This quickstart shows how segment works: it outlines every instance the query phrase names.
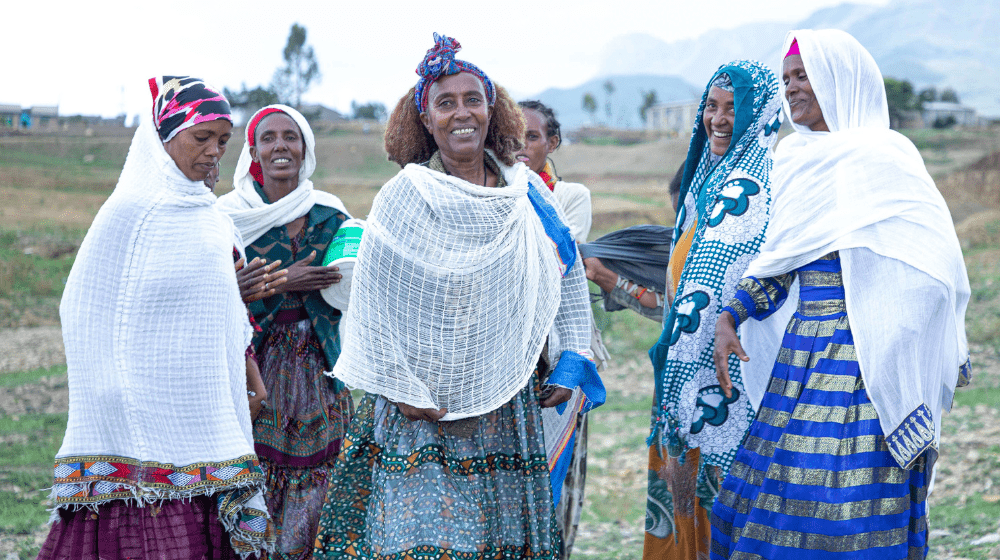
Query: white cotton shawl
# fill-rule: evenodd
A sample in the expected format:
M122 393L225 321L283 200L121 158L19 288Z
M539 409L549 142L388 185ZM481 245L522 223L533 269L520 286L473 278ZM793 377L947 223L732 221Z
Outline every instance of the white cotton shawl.
M508 402L529 380L548 335L548 358L552 368L566 349L589 357L590 337L590 309L585 274L579 262L563 278L554 244L548 237L528 197L529 181L542 188L535 189L555 208L559 206L539 177L519 162L512 167L501 166L508 186L488 189L416 164L409 164L382 188L374 201L358 253L351 293L351 315L345 327L343 349L332 373L349 385L421 408L448 408L444 421L485 414Z
M898 433L914 441L931 439L908 420L922 403L932 413L934 446L939 439L942 410L949 409L961 365L969 358L963 321L970 290L963 258L948 208L927 171L919 152L907 138L890 130L883 78L870 54L852 37L842 31L790 31L782 51L786 53L793 38L797 40L807 74L831 132L814 132L793 123L797 131L779 144L774 160L772 218L759 256L749 267L745 276L771 277L794 270L832 251L840 251L846 304L864 383L887 438ZM762 322L748 321L741 326L742 341L751 361L743 366L745 387L755 405L761 402L787 322L797 305L797 282L781 310ZM894 457L906 468L917 456L890 444Z
M282 226L307 214L315 204L331 207L351 217L340 198L329 193L315 189L310 178L316 168L315 137L307 121L298 111L285 105L275 104L262 108L259 112L269 109L277 109L289 115L300 128L306 145L306 149L299 172L299 183L296 189L282 198L267 204L255 190L250 168L253 161L250 152L253 131L247 125L245 142L238 161L234 176L234 190L218 198L218 206L232 218L247 247L273 227Z
M192 476L184 473L236 460L256 462L246 386L245 351L253 333L236 282L232 251L237 237L231 220L214 206L215 198L202 182L187 179L163 148L149 114L137 130L117 187L98 213L81 246L64 291L60 308L69 379L69 417L65 437L57 456L56 483L52 492L59 508L98 504L119 483L140 503L210 494L239 487L259 489L247 505L264 512L262 473L217 470L214 477ZM128 477L112 482L99 478L113 470L103 462L119 459L139 467ZM99 460L87 473L72 475L65 465ZM175 472L160 484L149 478L156 467ZM59 483L61 477L77 476L79 484ZM234 522L222 520L231 529Z

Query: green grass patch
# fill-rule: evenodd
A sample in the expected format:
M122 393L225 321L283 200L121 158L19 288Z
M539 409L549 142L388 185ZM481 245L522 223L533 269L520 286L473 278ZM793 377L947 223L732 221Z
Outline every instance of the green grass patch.
M70 271L75 260L76 250L85 235L85 231L62 227L42 227L22 231L0 229L0 328L6 328L36 324L51 324L58 321L58 306Z
M990 543L974 546L970 543L983 536L996 532L997 521L1000 517L1000 503L986 503L979 493L968 495L964 501L958 497L953 497L931 508L929 518L930 530L945 530L952 534L935 538L930 543L933 550L946 551L954 557L973 559L983 559L990 558L989 553L996 543Z
M47 521L49 514L45 507L47 493L43 491L52 485L52 464L65 432L67 417L65 413L53 414L32 414L15 417L7 416L0 417L0 475L0 535L31 533Z
M68 372L65 364L49 367L26 371L7 373L0 374L0 388L5 387L13 387L24 384L37 383L41 378L56 375L64 375ZM0 419L1 423L5 419Z
M956 392L954 400L954 406L967 406L973 408L978 405L984 405L990 407L997 407L1000 402L1000 388L992 387L977 387L975 377L973 377L973 382L968 386L964 388L959 388ZM970 422L968 426L973 427L981 422ZM975 370L972 374L975 375Z
M631 355L637 353L645 355L648 351L658 340L662 329L660 323L641 316L630 310L623 310L615 312L605 312L599 302L593 306L596 325L601 332L604 342L612 356ZM599 291L596 285L591 283L591 292Z

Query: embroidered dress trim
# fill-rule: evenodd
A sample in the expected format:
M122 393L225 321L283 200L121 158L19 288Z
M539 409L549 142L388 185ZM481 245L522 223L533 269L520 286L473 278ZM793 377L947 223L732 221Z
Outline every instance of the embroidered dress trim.
M240 486L254 485L262 481L263 475L257 457L253 455L247 455L229 461L208 463L197 463L180 467L152 462L141 462L134 459L114 456L84 456L59 458L54 466L55 483L53 487L53 495L56 508L78 505L94 505L116 499L135 499L147 502L199 494L210 494Z
M935 448L934 441L935 428L933 416L927 405L921 404L903 420L897 428L885 438L892 456L903 469L910 469L914 463L927 449Z

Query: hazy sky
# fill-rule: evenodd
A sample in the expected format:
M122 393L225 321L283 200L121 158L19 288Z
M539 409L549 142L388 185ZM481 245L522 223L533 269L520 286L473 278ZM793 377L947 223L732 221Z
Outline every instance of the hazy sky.
M60 114L133 115L150 107L146 79L157 74L184 74L197 76L220 88L269 84L275 69L282 65L281 53L293 22L306 26L322 72L322 80L303 98L347 112L352 101L381 101L389 107L416 81L414 69L432 43L433 30L456 37L464 45L459 57L471 61L517 95L535 94L549 87L573 87L596 76L598 55L612 37L643 32L669 42L696 37L709 29L730 28L754 21L798 21L822 7L840 4L845 0L646 0L564 0L530 3L502 2L408 2L389 0L350 3L334 1L263 2L256 0L237 2L54 1L38 0L4 7L0 46L5 59L0 75L0 103L31 105L59 105ZM855 3L886 4L889 0L851 0Z

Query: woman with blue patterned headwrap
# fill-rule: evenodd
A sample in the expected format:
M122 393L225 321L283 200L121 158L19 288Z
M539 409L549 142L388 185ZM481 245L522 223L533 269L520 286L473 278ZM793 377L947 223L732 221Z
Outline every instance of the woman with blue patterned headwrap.
M650 352L655 374L655 395L650 442L650 464L644 557L649 558L691 558L708 552L709 528L707 515L718 487L717 469L727 470L754 413L744 393L737 390L732 398L723 398L712 360L715 321L763 241L769 215L771 152L780 122L780 103L777 80L769 69L756 61L737 61L721 66L711 79L702 100L686 160L667 282L672 303L666 313L662 335ZM737 363L732 364L739 383Z
M435 44L418 68L419 82L400 101L389 120L385 141L388 157L403 169L382 187L373 204L358 251L342 351L332 373L349 385L367 391L351 424L328 491L314 553L315 558L423 559L494 558L556 559L562 543L553 510L562 486L558 466L548 462L541 409L560 406L572 416L603 401L604 391L590 356L591 314L585 274L563 212L542 179L515 158L525 131L519 109L510 97L474 65L455 59L458 42L435 34Z

